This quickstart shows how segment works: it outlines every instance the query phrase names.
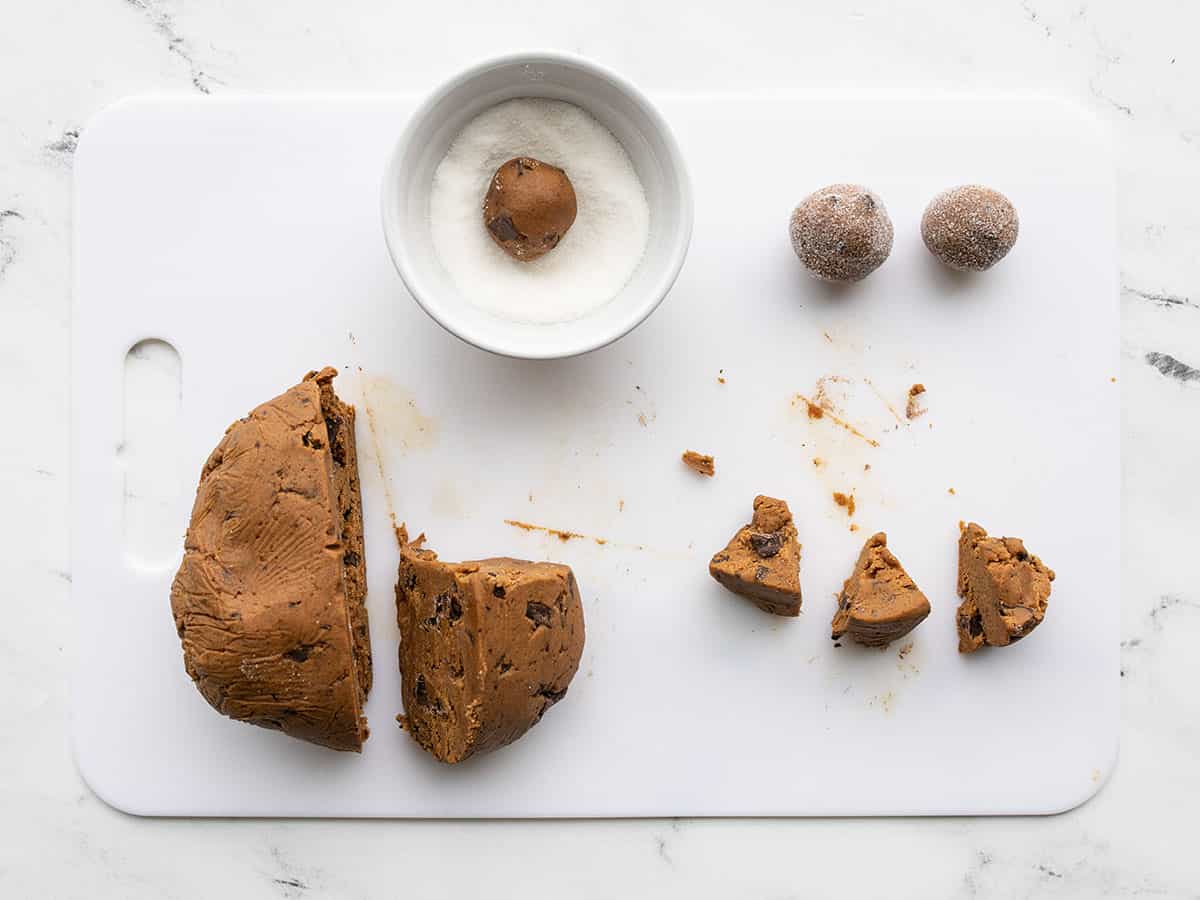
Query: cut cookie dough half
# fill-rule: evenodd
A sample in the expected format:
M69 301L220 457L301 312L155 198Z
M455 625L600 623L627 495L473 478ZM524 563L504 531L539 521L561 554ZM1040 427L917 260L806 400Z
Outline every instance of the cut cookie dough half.
M203 468L185 541L185 554L171 588L171 606L187 672L205 699L221 714L337 750L360 751L368 732L363 710L371 679L361 501L354 434L354 409L337 398L331 385L337 370L324 368L230 426Z

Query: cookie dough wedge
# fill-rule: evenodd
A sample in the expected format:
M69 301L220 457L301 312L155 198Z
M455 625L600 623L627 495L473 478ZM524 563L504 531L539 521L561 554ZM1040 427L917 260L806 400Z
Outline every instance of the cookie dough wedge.
M907 634L923 621L930 613L930 602L919 589L887 546L887 534L880 532L870 537L864 545L851 576L845 581L832 622L832 639L838 640L845 636L863 646L884 647Z
M1004 646L1014 643L1029 635L1044 619L1055 573L1036 556L1028 552L1020 538L991 538L981 526L971 522L962 529L959 541L958 594L962 599L956 617L960 653L971 653L985 645Z
M801 546L788 504L780 499L759 495L754 500L752 522L739 530L724 548L713 556L709 565L709 574L727 589L748 599L762 610L776 615L792 617L799 615L802 599L799 576Z
M338 399L331 385L337 370L328 368L307 374L301 382L231 425L203 467L185 542L185 554L171 588L171 606L187 672L205 699L224 715L336 750L360 751L368 732L363 710L371 682L371 656L365 600L366 580L361 501L354 434L355 409Z

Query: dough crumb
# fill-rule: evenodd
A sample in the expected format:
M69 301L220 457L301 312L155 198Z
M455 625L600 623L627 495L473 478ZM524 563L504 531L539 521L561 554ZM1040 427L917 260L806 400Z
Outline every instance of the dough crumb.
M713 456L701 454L695 451L687 450L682 454L681 458L684 464L691 469L701 475L712 478L715 474L715 462Z
M912 385L909 390L906 408L906 416L910 421L926 413L928 410L921 406L917 398L926 392L925 386L921 383L917 383Z

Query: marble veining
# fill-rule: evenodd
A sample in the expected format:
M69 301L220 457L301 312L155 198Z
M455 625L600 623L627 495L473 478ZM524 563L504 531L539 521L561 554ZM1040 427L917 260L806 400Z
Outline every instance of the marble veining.
M77 147L80 134L78 128L69 128L64 130L61 136L45 145L46 152L56 157L68 159L73 156Z
M1200 386L1200 276L1195 249L1200 229L1200 109L1198 105L1200 5L1169 0L1009 0L992 4L859 0L851 7L744 0L735 9L701 4L559 4L518 15L505 6L467 1L451 29L438 5L382 4L370 0L214 3L179 0L40 0L8 8L0 35L0 283L0 377L19 390L21 424L0 438L0 478L9 515L0 520L0 577L6 601L0 651L0 897L397 897L427 897L537 895L540 887L570 897L1179 897L1200 897L1200 855L1194 851L1194 798L1200 796L1199 596L1191 569L1200 497ZM67 746L67 675L73 644L66 520L68 322L71 299L71 162L84 123L101 108L133 92L420 90L482 55L533 44L587 53L656 91L755 90L807 84L1051 93L1089 107L1115 136L1122 274L1122 343L1118 384L1123 410L1122 757L1108 785L1085 806L1057 817L1001 819L571 821L567 822L207 821L137 819L113 811L83 785ZM1013 770L1038 764L1036 747Z
M1125 116L1129 117L1133 117L1134 113L1132 107L1115 99L1102 89L1096 80L1093 79L1088 82L1089 89L1093 96L1110 106Z
M174 17L168 10L167 5L160 0L124 0L128 5L139 11L166 43L167 50L183 61L189 69L191 82L195 89L205 94L211 93L212 87L223 83L202 68L196 58L192 43L180 34L176 26Z
M1169 354L1153 351L1145 353L1145 361L1165 376L1185 383L1191 381L1200 380L1200 370L1177 359Z
M0 279L2 279L6 271L15 259L17 253L15 239L9 232L8 222L23 219L23 215L16 210L10 209L0 210Z
M1200 307L1188 297L1172 293L1147 291L1127 285L1122 285L1123 294L1157 304L1163 307L1185 307L1195 309L1200 309Z
M1200 609L1200 599L1182 594L1173 593L1162 595L1151 600L1139 621L1133 635L1121 641L1121 677L1125 678L1134 674L1146 658L1147 654L1155 653L1160 647L1164 630L1169 626L1181 628L1190 631L1196 628L1197 623L1192 619Z
M282 898L295 898L302 897L312 886L312 875L302 871L285 853L279 846L270 846L269 851L269 856L274 865L270 881Z

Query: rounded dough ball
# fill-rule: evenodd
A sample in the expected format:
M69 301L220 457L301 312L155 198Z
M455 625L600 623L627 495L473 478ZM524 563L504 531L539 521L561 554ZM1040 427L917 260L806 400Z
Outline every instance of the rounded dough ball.
M933 199L925 211L921 223L922 237L927 248L945 264L957 270L983 271L989 269L1007 255L1017 240L1019 225L1017 213L1011 202L999 192L980 185L964 185L942 192Z
M494 241L509 255L520 261L531 261L554 249L575 220L577 211L576 197L572 184L562 169L529 157L517 157L502 164L493 176L483 206L484 223Z
M835 184L823 188L806 197L793 211L790 221L790 237L796 254L811 273L820 279L831 282L857 282L876 270L887 258L893 245L893 225L880 198L864 186L849 184Z

